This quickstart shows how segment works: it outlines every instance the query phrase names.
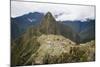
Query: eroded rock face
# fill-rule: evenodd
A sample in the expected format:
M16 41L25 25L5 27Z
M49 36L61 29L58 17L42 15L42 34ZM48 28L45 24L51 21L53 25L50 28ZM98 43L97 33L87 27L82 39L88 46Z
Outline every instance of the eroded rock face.
M31 63L34 64L43 64L50 63L48 64L53 63L57 63L72 62L89 61L93 61L94 59L94 47L87 45L89 46L85 45L77 45L73 42L71 40L67 39L64 37L60 35L54 35L50 34L52 35L41 35L41 36L37 38L37 40L40 44L40 46L38 50L29 58L25 64ZM92 40L91 42L93 42Z

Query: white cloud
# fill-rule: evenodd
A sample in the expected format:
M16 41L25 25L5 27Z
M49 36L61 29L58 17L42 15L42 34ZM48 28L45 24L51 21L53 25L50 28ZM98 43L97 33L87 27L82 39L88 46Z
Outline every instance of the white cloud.
M12 1L11 4L11 15L12 17L16 17L30 12L38 12L47 13L48 11L52 13L54 16L59 16L55 19L58 20L81 20L79 19L84 20L86 18L95 18L95 14L94 10L95 12L95 7L93 6L89 6L75 5L69 5L65 4L67 5L59 4L55 4L41 3L27 2L22 2Z

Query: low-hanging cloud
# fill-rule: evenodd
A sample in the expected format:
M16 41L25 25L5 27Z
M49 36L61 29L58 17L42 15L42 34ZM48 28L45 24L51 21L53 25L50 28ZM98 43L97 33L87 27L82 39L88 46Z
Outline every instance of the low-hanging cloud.
M27 2L22 2L12 1L11 4L11 16L14 17L20 16L26 14L30 12L39 12L44 13L44 14L48 12L48 11L51 12L56 19L57 20L61 21L66 20L84 20L86 18L94 19L95 17L95 6L90 6L76 5L69 5L65 4L67 5L60 4L56 4L42 3Z

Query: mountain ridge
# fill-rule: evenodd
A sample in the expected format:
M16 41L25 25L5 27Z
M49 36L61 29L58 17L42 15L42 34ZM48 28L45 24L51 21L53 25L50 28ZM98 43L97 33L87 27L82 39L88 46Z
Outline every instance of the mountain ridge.
M67 36L64 34L64 33L69 34L67 32L65 32L68 31L67 28L69 29L69 32L69 33L71 37L69 37L69 38L73 40L73 38L75 42L75 39L80 38L78 37L83 37L83 35L83 33L81 36L80 32L84 32L85 33L85 29L89 29L87 28L90 27L90 29L88 30L86 30L91 32L91 30L89 30L92 29L93 34L96 34L94 33L95 29L95 20L91 20L87 19L89 20L83 22L82 20L82 22L78 20L79 21L62 21L60 22L55 20L51 13L49 11L46 15L45 13L45 17L43 14L37 12L33 13L30 13L22 16L27 16L28 18L29 18L29 17L30 15L30 18L31 19L36 18L34 16L37 15L36 17L40 17L39 16L41 17L36 19L39 21L29 23L29 21L28 22L24 22L22 18L21 21L18 21L11 18L11 25L12 29L11 27L12 31L11 29L11 35L12 39L14 39L18 37L19 36L23 35L27 29L28 28L34 26L34 28L37 27L39 28L40 26L40 30L38 30L42 32L45 31L46 35L48 31L48 35L50 33L56 34L60 34L63 35L67 37L69 36ZM46 18L47 20L47 15L51 14L50 15L50 18L53 18L48 21L49 23L49 25L46 24L48 23L42 23L45 21L43 20L47 21ZM96 37L92 35L92 38ZM66 31L64 31L63 29L65 29ZM25 19L25 20L29 20L28 19ZM87 33L85 34L84 35L87 35ZM91 36L90 34L89 37ZM85 39L87 38L86 36ZM32 15L33 17L31 17ZM43 19L44 17L45 19ZM43 27L44 25L44 29ZM74 39L73 37L74 35ZM28 16L27 15L29 15L29 16ZM76 38L75 37L76 35Z

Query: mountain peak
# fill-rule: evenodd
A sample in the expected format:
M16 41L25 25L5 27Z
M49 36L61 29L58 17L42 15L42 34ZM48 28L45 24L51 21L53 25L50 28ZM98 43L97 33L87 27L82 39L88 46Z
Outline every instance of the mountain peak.
M51 12L47 12L46 15L48 16L52 16Z
M51 12L47 12L44 17L45 19L50 20L51 20L51 19L55 21L55 20Z
M45 24L49 23L47 24L51 23L55 23L57 21L55 19L50 12L47 12L44 17L42 21L42 23L47 23Z
M50 12L47 12L43 18L40 24L41 30L43 33L48 34L57 34L58 32L57 28L58 30L57 26L57 22L53 16Z

